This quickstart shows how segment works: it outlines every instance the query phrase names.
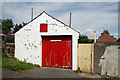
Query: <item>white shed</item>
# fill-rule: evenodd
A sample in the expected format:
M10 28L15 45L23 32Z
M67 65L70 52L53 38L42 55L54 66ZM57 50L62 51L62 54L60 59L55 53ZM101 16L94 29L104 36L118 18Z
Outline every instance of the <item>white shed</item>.
M19 60L35 64L37 64L42 67L48 67L65 68L72 68L72 70L77 70L77 47L79 35L79 32L71 28L62 22L51 16L44 11L42 13L35 18L22 28L18 31L15 34L15 58L19 59Z

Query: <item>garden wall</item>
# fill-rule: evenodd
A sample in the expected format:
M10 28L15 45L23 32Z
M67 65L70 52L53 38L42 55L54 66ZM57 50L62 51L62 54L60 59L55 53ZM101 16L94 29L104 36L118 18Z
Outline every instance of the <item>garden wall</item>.
M118 50L120 50L119 48L120 46L119 45L120 43L98 43L94 44L94 73L97 73L102 75L115 76L119 76L118 72L119 68L117 67L119 66L118 63L119 62L118 59L118 52L119 54Z
M5 53L6 53L8 57L14 57L15 51L15 44L13 43L6 43Z

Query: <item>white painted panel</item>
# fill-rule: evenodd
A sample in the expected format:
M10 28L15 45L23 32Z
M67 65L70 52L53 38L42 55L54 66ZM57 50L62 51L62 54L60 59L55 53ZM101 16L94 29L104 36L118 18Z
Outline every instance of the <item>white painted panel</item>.
M52 42L61 42L61 40L49 40Z

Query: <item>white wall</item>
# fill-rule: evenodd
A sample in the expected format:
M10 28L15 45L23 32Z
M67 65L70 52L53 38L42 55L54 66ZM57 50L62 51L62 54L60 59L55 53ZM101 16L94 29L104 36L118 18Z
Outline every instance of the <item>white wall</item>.
M76 70L77 68L77 41L79 40L77 40L79 36L79 33L75 31L67 26L63 24L49 16L45 13L44 13L36 19L31 22L25 26L17 32L16 31L15 38L15 57L20 60L28 62L42 66L42 37L40 36L46 36L63 35L72 35L72 47L73 45L72 50L72 70ZM48 32L41 32L40 34L40 24L43 23L47 23L48 25Z

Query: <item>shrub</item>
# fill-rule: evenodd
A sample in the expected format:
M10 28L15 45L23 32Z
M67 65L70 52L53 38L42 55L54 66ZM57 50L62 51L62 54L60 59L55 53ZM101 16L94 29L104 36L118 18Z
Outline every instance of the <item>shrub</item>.
M5 43L14 43L14 36L10 35L7 35L5 41Z
M83 73L82 72L82 70L81 72L80 67L79 66L77 72Z
M80 67L78 67L78 70L80 70Z

